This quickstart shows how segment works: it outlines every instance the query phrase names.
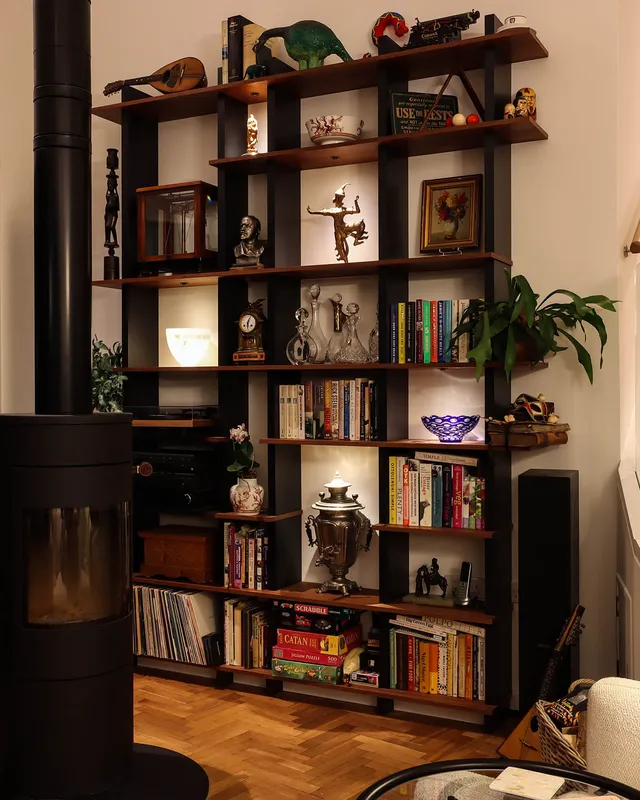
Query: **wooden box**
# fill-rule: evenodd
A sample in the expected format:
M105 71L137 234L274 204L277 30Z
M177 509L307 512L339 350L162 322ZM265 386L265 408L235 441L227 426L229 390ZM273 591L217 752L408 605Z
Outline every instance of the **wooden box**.
M144 540L144 561L141 567L141 574L148 576L160 574L170 578L184 577L199 583L212 583L214 576L214 543L217 531L213 528L179 525L167 525L153 529L139 532L139 536Z

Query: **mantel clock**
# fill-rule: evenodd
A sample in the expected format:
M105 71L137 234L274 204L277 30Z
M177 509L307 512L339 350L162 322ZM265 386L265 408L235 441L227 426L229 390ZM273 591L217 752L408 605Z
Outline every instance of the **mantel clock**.
M266 320L262 307L263 299L259 300L249 304L247 310L242 313L238 320L238 350L232 355L235 363L265 362L265 352L263 348L263 325Z

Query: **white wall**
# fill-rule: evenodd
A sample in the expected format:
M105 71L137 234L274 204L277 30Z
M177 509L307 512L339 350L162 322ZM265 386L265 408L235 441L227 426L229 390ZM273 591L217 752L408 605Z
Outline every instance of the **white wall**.
M617 213L617 92L617 6L588 0L521 0L518 12L526 14L551 54L550 59L513 66L513 86L532 85L538 92L539 123L549 132L550 141L513 147L513 255L516 272L525 274L542 295L557 287L616 296L619 244ZM516 378L513 391L544 392L573 430L567 447L514 457L514 475L531 467L577 468L581 475L581 550L582 602L587 606L587 629L582 640L582 673L597 677L614 672L616 494L614 476L619 456L619 378L617 320L608 316L610 339L604 366L591 387L572 357L560 355L547 371ZM26 2L4 15L2 58L12 65L11 113L0 127L0 225L2 410L29 409L31 400L31 212L29 183L31 172L31 11ZM93 102L102 103L101 89L108 81L141 74L186 53L203 59L212 85L216 80L220 49L220 19L239 11L263 25L286 25L302 16L298 2L283 0L267 9L255 0L246 0L241 8L228 0L215 4L199 0L181 0L179 16L170 0L157 0L153 16L143 0L93 0ZM205 161L216 156L215 117L161 126L161 180L215 177ZM361 494L373 519L377 519L376 472L373 453L336 448L327 453L307 447L303 455L303 497L306 514L313 497L337 466ZM325 204L337 183L349 180L358 194L372 236L368 244L354 252L354 258L375 257L376 205L375 167L366 165L303 174L303 206ZM412 376L411 431L421 435L419 416L426 407L441 408L452 399L475 409L482 394L471 378ZM369 26L387 6L361 3L348 7L330 4L314 13L335 30L355 58L370 49ZM476 152L416 159L411 161L410 230L412 255L417 253L419 182L426 178L476 171L481 163ZM98 118L94 122L94 276L101 276L103 251L101 247L105 147L119 147L120 128ZM325 219L303 218L303 263L331 262L334 250ZM107 289L94 291L94 329L109 342L120 336L120 295ZM368 133L375 133L375 119L370 92L305 101L303 115L358 106ZM448 283L434 277L412 282L412 296L432 292L472 292L474 276L461 276ZM426 11L423 2L408 0L402 11L407 18L443 15L452 11L446 0L435 0ZM353 575L367 584L376 580L373 554L359 563ZM265 217L264 181L252 181L252 211ZM514 11L510 0L496 0L490 10L502 17ZM367 296L363 281L342 293L349 300ZM438 543L437 554L453 562L461 556ZM366 307L363 334L367 335L375 309ZM304 547L304 571L314 575L310 553ZM429 554L415 550L412 563ZM112 34L114 18L119 21L117 37ZM322 296L326 300L332 290L327 283Z

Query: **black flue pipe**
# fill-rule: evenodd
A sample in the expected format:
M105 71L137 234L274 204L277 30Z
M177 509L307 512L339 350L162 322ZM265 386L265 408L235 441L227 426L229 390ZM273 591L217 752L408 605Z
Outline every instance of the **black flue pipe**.
M91 332L91 115L90 0L34 0L34 48L35 70L34 108L34 223L35 297L35 409L37 414L83 414L92 412L90 352Z

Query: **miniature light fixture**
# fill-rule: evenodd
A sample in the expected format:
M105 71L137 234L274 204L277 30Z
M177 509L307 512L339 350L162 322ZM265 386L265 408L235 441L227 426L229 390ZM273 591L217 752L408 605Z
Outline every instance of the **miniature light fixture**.
M198 366L205 358L209 350L210 345L213 340L213 334L211 328L167 328L165 333L169 350L177 362L183 367L191 367Z

